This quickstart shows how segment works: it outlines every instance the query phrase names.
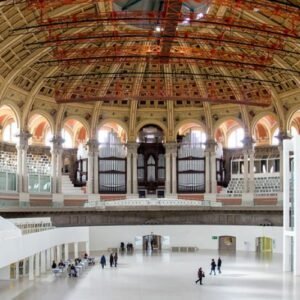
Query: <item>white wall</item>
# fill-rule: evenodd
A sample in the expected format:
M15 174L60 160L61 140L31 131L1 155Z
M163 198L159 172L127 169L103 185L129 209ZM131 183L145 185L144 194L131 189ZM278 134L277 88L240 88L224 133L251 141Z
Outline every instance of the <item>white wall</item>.
M140 225L138 226L98 226L90 227L90 248L92 251L99 250L106 250L111 247L119 247L122 240L125 244L130 241L135 246L135 237L151 234L151 233L170 237L170 246L194 246L200 249L218 249L218 239L216 240L212 239L212 236L232 235L236 237L236 245L238 251L256 251L255 237L265 236L274 239L273 248L273 252L278 253L282 253L282 239L283 231L282 227L243 226L207 225Z
M39 252L44 250L49 249L57 245L69 243L89 241L89 227L71 227L69 228L60 228L29 234L14 238L8 239L4 239L0 240L0 268L4 267L10 264L31 256Z

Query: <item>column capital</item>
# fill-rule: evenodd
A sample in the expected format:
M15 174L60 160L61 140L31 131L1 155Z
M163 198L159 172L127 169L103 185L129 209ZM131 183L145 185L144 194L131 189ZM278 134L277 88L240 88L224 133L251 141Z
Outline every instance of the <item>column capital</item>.
M62 150L63 146L62 146L65 141L60 135L56 135L58 136L53 136L53 137L50 142L52 142L53 143L52 150Z
M89 139L89 140L86 145L88 146L88 152L90 155L93 154L97 154L98 152L99 147L99 143L97 139Z
M166 154L176 154L177 152L178 144L175 142L172 142L164 144L165 150L166 150Z
M127 151L128 153L137 154L137 150L139 146L139 144L132 142L128 142L126 146L127 146Z
M252 136L245 136L243 140L242 141L244 146L243 147L243 152L247 151L249 154L249 152L254 151L254 147L255 141Z
M274 136L278 139L279 143L279 151L283 146L283 141L289 139L290 139L293 137L286 132L282 131L281 130L277 136Z
M205 143L206 147L205 148L205 152L216 152L217 143L214 139L210 138L211 139L207 139Z
M17 146L17 148L24 150L27 150L28 148L28 141L32 136L32 135L29 131L25 130L21 130L19 134L16 136L19 137L19 142Z

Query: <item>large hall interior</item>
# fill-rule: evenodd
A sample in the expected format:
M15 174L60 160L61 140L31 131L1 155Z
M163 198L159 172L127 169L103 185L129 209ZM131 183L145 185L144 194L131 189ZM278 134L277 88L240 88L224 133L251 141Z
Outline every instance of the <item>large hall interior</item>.
M53 299L53 290L59 299L99 299L99 295L108 300L129 298L133 300L160 299L274 299L299 299L300 295L300 66L300 0L0 0L0 300ZM211 275L211 259L222 259L222 273ZM200 266L204 271L203 286L194 285ZM109 266L110 254L117 255L118 266ZM103 255L107 258L104 270L99 262ZM74 274L68 269L74 266Z

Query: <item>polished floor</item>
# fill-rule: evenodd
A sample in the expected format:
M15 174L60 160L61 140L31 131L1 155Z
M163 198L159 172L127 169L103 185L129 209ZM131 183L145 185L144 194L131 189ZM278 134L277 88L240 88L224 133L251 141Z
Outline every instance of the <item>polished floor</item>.
M119 268L106 267L103 271L98 264L88 268L80 278L56 277L49 273L38 278L31 282L25 278L18 281L0 281L0 300L7 300L13 299L22 300L91 300L95 299L116 300L146 300L150 299L163 300L192 300L196 299L223 300L283 299L296 300L300 299L300 278L294 277L290 274L281 272L281 255L260 257L252 253L223 254L221 257L223 261L222 274L215 275L209 275L209 267L211 258L218 258L218 253L213 251L202 251L195 253L174 253L166 252L149 254L137 253L130 256L125 255L119 257ZM204 285L195 285L198 266L203 266L206 276L203 281Z

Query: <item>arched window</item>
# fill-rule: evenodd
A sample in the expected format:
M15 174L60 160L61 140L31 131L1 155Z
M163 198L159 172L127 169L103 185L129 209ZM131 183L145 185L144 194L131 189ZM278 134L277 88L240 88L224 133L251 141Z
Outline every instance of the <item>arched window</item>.
M279 134L279 128L277 128L274 132L272 138L272 145L278 145L279 143L279 139L277 137Z
M62 137L65 141L64 140L63 147L66 148L71 148L73 147L73 143L72 138L70 134L67 130L63 129L62 130Z
M53 137L53 136L50 130L49 129L45 135L45 137L44 142L45 146L51 147L52 143L51 141Z
M242 141L244 138L244 129L242 128L238 128L234 130L229 134L228 141L228 148L239 148L243 147L243 143Z
M100 144L108 143L109 141L109 130L104 129L100 129L98 132L98 140Z
M3 132L3 140L7 142L13 143L17 143L18 141L18 137L16 136L18 132L17 127L17 123L15 122L11 122L6 126L4 127Z
M291 129L291 136L293 137L299 135L298 131L296 127L292 126Z

